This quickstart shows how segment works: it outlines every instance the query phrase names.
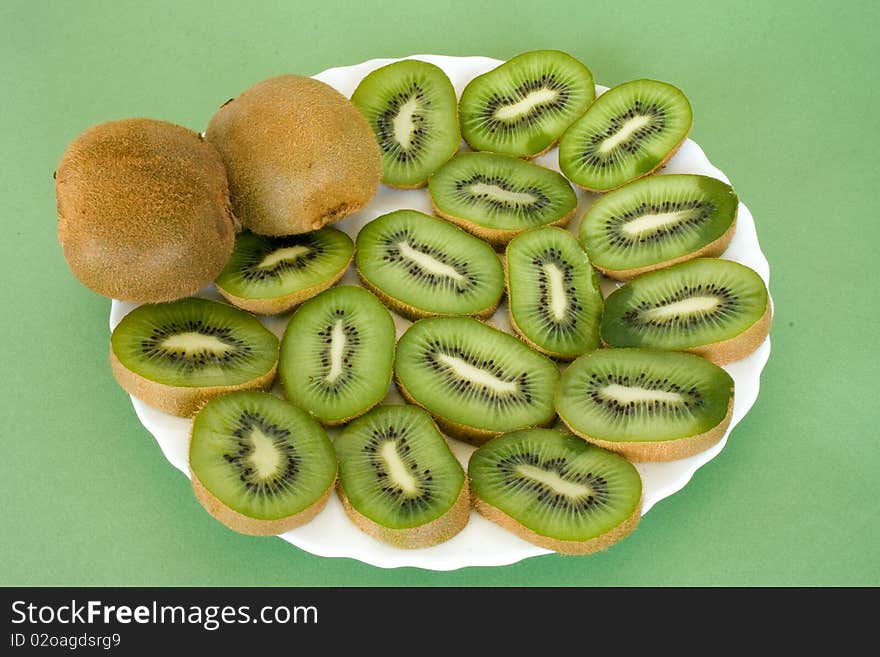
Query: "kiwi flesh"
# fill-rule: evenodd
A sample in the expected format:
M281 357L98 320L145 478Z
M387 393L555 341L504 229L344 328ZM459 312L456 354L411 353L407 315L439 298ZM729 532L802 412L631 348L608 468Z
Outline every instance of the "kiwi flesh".
M566 225L575 213L577 205L577 196L568 181L557 172L527 161L503 155L471 152L458 155L442 167L429 180L429 191L435 213L495 245L502 245L525 230L547 225Z
M361 209L377 193L382 169L378 143L367 121L349 100L331 86L314 79L296 75L281 75L257 83L221 107L211 119L206 131L206 139L217 147L227 168L233 210L245 227L258 234L287 235L313 231Z
M231 254L238 222L231 210L226 172L218 151L192 130L170 123L148 119L127 119L99 124L86 130L67 147L55 174L59 240L69 268L79 281L101 295L133 303L155 303L179 299L194 294L209 284L223 268Z
M449 79L442 69L430 63L417 60L403 60L381 67L370 73L360 82L351 99L367 120L376 136L382 153L382 182L392 187L413 188L424 186L429 176L458 150L461 140L458 121L456 93Z
M595 349L600 345L599 330L603 305L603 297L596 272L591 266L589 259L573 235L562 228L547 227L528 231L514 238L507 247L505 259L510 321L513 328L532 347L554 358L570 360L587 351Z
M112 332L110 355L111 368L120 386L130 394L149 405L177 416L192 417L207 400L231 391L269 389L275 377L279 348L278 339L252 315L223 303L194 297L170 302L138 306L124 317Z
M539 50L520 54L485 74L475 77L463 90L459 104L459 111L462 136L474 150L487 151L519 157L534 157L549 150L569 125L583 113L595 98L595 88L591 71L571 55L557 50Z
M257 314L277 314L285 312L336 283L344 274L353 258L354 244L348 235L330 226L317 231L282 237L263 236L247 231L238 234L230 260L215 282L218 291L233 305Z
M447 434L478 444L502 433L525 427L549 425L554 419L553 396L559 380L559 370L554 362L532 350L518 339L472 318L462 317L444 317L418 320L399 338L395 363L395 375L398 389L409 402L422 407L432 414Z
M416 406L387 405L376 407L367 414L348 424L334 442L339 464L339 481L338 492L347 513L361 530L379 540L403 548L420 548L445 542L461 531L468 522L470 510L469 492L465 473L429 414Z
M390 313L373 294L363 288L352 286L338 286L329 289L302 304L293 314L282 337L279 366L279 376L286 398L311 414L325 425L336 425L346 422L366 412L384 398L390 385L395 344L395 327Z
M556 406L559 416L572 432L592 443L619 453L632 461L668 461L687 457L702 451L719 442L730 423L734 396L734 383L728 372L695 354L647 349L601 349L578 358L563 373L556 397Z
M492 314L497 307L504 292L504 271L498 256L488 244L447 222L413 210L399 210L380 217L366 224L358 234L356 242L356 266L362 282L394 310L411 319L441 315L474 315L484 317Z
M604 344L615 347L643 347L696 353L720 365L741 359L753 352L767 337L771 321L771 307L765 283L755 271L739 263L717 258L698 258L638 276L607 296L600 333Z
M591 191L602 192L611 190L656 171L668 161L684 141L692 126L692 109L686 96L677 88L665 82L643 79L621 84L602 94L579 119L568 128L559 143L559 165L566 177L578 186Z
M197 414L192 425L189 452L189 462L193 489L198 500L211 515L234 531L254 535L276 535L300 526L314 518L325 505L336 481L337 463L333 447L321 425L304 411L268 393L263 392L239 391L210 400Z
M599 198L585 214L579 229L579 238L593 265L607 276L621 280L697 257L720 256L730 243L735 230L738 202L737 196L729 185L715 178L690 174L650 175L623 186Z
M632 532L640 521L642 485L638 470L622 456L588 443L570 434L550 429L527 429L506 434L490 441L476 450L471 456L468 471L476 510L487 518L532 543L563 554L589 554L608 548Z

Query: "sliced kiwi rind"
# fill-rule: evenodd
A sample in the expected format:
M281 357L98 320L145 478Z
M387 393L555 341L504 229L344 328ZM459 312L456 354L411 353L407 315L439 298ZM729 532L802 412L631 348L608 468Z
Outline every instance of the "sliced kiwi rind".
M254 392L234 392L209 401L199 412L193 421L189 451L189 462L195 494L211 515L238 532L257 535L273 535L295 528L312 519L324 506L336 480L337 464L333 447L320 424L301 409L268 393Z
M638 276L607 296L600 333L604 344L615 347L645 347L698 353L719 365L741 359L754 351L766 339L772 316L766 284L755 271L737 262L715 258L698 258Z
M621 84L602 94L576 122L561 136L559 144L559 165L566 177L578 186L591 191L602 192L614 189L657 170L674 154L687 136L692 125L692 109L686 96L677 88L665 82L645 79Z
M362 282L393 309L409 318L443 315L465 315L488 316L497 308L504 291L503 267L497 255L489 245L446 221L412 210L399 210L377 218L364 226L357 236L356 266Z
M567 361L599 346L599 327L602 315L603 297L596 272L591 266L589 259L573 235L562 228L548 227L528 231L514 238L507 247L505 257L509 312L512 326L530 346L552 357Z
M279 364L279 376L286 398L328 425L344 423L366 412L384 398L390 384L394 354L395 328L390 313L373 294L362 288L354 286L339 286L329 289L302 304L293 314L282 337Z
M431 173L455 154L461 141L458 119L456 93L449 79L441 68L429 63L417 60L403 60L382 67L371 72L360 82L351 99L368 121L377 138L382 154L382 182L392 187L411 188L423 186Z
M550 429L528 429L505 434L490 441L476 450L471 457L468 470L475 507L484 516L534 544L565 554L587 554L607 548L633 531L640 520L642 485L638 470L622 456L588 443L570 434Z
M669 174L649 176L632 182L599 198L584 215L579 230L579 238L593 265L609 277L627 279L642 273L697 257L719 256L728 246L734 233L738 206L738 199L731 186L716 178L692 174Z
M460 154L441 167L429 180L429 190L434 212L495 245L505 244L513 237L525 230L547 225L566 225L577 210L577 196L568 181L557 172L527 161L504 155L471 152Z
M348 235L334 228L326 227L317 231L282 237L261 236L246 230L237 236L231 258L215 282L219 292L232 304L249 311L261 314L277 314L285 312L337 282L344 274L353 257L355 244Z
M556 396L556 406L559 416L572 432L593 443L619 453L634 461L666 461L687 457L704 450L720 440L730 423L734 396L734 382L730 375L720 367L695 354L647 349L622 349L599 349L575 360L564 372Z
M395 360L395 375L398 388L407 400L428 410L448 434L478 444L504 432L526 427L549 425L555 417L552 398L559 379L559 370L554 362L531 349L520 340L472 318L444 317L418 320L399 338Z
M539 50L520 54L488 72L476 77L464 88L459 103L459 114L462 136L474 150L488 151L519 157L533 157L549 150L569 125L583 113L595 98L595 88L591 71L571 55L557 50Z
M278 339L252 315L224 303L194 297L171 302L139 306L122 319L111 335L110 361L115 376L122 387L135 397L154 407L179 416L191 416L210 398L236 389L267 389L274 379L279 351Z
M423 547L444 542L462 530L468 521L470 503L465 473L429 414L417 406L381 405L346 426L333 443L339 462L339 492L344 508L358 527L375 538L398 547L412 548Z

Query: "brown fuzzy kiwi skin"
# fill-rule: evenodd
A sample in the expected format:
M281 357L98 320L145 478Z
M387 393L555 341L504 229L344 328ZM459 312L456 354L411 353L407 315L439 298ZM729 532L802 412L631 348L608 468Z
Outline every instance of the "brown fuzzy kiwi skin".
M261 519L248 517L228 507L208 490L191 470L191 481L194 492L197 499L211 516L234 531L243 534L258 536L270 536L277 535L304 525L313 519L324 508L335 485L335 480L321 496L318 500L298 513L286 517L274 519Z
M715 257L721 256L728 247L733 238L736 227L736 210L730 226L721 236L697 250L681 256L661 262L641 267L623 270L616 270L605 268L593 263L594 268L609 278L623 281L627 281L637 276L648 272L667 267L696 258Z
M360 530L378 540L398 548L415 549L433 546L449 540L463 530L470 518L470 487L466 474L457 499L446 513L432 521L416 527L401 529L395 529L382 526L359 512L353 507L340 481L337 487L338 495L347 514Z
M500 303L501 297L492 305L473 314L469 315L450 315L430 312L410 305L388 295L382 290L376 286L357 269L358 277L364 287L369 290L382 301L384 305L402 316L414 321L424 318L446 316L471 316L483 319L490 317L498 307Z
M255 379L240 384L227 386L194 387L172 386L150 380L128 369L119 361L111 347L109 359L112 371L118 383L126 392L150 406L179 417L193 417L209 400L229 392L244 390L254 390L267 391L272 385L277 371L277 352L274 366L263 375Z
M762 316L751 326L736 337L726 340L709 344L687 349L689 352L697 354L718 365L724 365L742 359L754 352L765 340L769 333L772 321L772 305L768 294L767 306Z
M63 155L55 175L59 242L72 273L85 285L101 295L135 303L157 303L190 296L210 283L222 270L231 255L239 224L231 209L225 168L217 150L197 133L179 125L155 120L138 118L106 122L87 129L72 142Z
M492 522L501 526L523 539L533 544L558 553L568 555L585 555L595 553L607 549L634 531L640 520L642 504L641 498L632 514L617 526L605 533L585 541L575 541L559 539L538 534L501 510L489 504L480 498L472 491L474 508L482 515Z
M575 181L571 180L572 183L581 189L595 193L606 193L618 189L623 186L630 183L653 174L665 166L668 162L677 152L687 139L693 124L691 121L691 124L683 137L670 151L666 156L651 169L632 178L625 181L618 185L609 188L603 189L590 188L580 184Z
M352 255L338 273L331 278L311 287L284 296L271 298L245 298L237 296L215 284L219 293L234 306L255 314L268 315L275 315L284 313L336 284L345 274L353 259L354 253Z
M724 435L731 421L734 401L733 393L731 395L726 414L722 421L708 431L701 434L678 439L661 441L611 441L595 438L576 429L566 421L565 417L560 414L561 419L572 433L588 442L621 455L628 460L636 462L663 462L676 460L692 456L705 450L719 442Z
M507 245L513 238L527 230L551 226L566 227L577 211L577 207L573 208L570 212L556 221L538 226L516 230L504 229L493 229L478 225L465 219L448 214L439 209L432 198L431 201L433 212L438 216L454 224L472 234L486 241L496 248L501 248Z
M232 101L221 106L211 119L206 132L206 139L217 147L227 167L233 209L244 225L255 233L276 236L312 231L339 220L365 206L378 191L382 170L379 145L368 122L350 100L330 86L314 79L296 75L280 75L255 84Z

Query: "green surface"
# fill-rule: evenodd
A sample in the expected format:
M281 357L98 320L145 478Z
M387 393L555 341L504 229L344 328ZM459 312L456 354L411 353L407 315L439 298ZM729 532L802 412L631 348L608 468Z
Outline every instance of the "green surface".
M217 3L137 2L6 2L0 3L0 154L0 187L4 193L2 256L2 435L4 455L0 584L37 585L538 585L880 585L880 535L877 360L880 320L874 265L880 233L876 207L878 135L877 34L880 6L872 2L581 2L415 3L381 3L381 21L372 16L370 3ZM202 129L217 106L256 81L283 72L311 73L376 57L426 52L508 58L522 50L548 47L564 49L585 61L601 85L649 76L676 84L688 94L696 115L692 136L724 172L755 216L761 244L771 263L771 291L777 308L772 351L759 399L719 456L699 471L685 489L655 506L631 536L609 551L581 559L547 555L504 568L472 568L450 573L376 569L355 560L314 557L278 539L237 536L208 516L193 497L186 479L168 464L112 378L107 359L109 302L83 287L69 274L56 241L52 173L66 144L87 126L113 117L148 116Z

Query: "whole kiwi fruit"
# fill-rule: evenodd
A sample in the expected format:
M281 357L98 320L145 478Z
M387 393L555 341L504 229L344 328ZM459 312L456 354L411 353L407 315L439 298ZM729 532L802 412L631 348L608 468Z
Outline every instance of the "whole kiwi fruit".
M258 83L222 106L211 119L205 136L220 152L227 167L233 209L244 225L255 233L266 235L290 235L316 230L362 208L377 192L382 172L379 144L366 119L348 99L329 85L311 78L289 74L271 78Z
M218 151L197 133L179 125L151 119L136 118L106 122L87 129L68 146L55 174L59 242L71 271L84 285L107 297L138 303L155 303L187 297L211 282L222 270L232 253L238 222L230 208L226 172Z

